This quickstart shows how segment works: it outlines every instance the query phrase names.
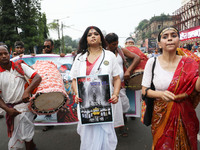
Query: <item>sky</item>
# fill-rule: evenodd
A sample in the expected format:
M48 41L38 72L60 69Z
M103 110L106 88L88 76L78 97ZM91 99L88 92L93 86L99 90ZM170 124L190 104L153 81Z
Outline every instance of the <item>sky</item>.
M66 26L63 31L63 34L72 37L73 40L80 38L87 27L92 25L96 26L100 28L102 32L107 34L112 32L116 33L119 37L119 44L124 47L124 42L126 38L130 36L131 33L134 33L135 29L138 25L143 19L151 19L151 17L160 15L163 13L167 15L172 15L173 11L174 12L181 7L181 0L41 0L41 11L46 14L47 19L47 23L51 23L54 19L58 19L60 24L62 23ZM58 39L58 32L50 30L50 38L54 39Z

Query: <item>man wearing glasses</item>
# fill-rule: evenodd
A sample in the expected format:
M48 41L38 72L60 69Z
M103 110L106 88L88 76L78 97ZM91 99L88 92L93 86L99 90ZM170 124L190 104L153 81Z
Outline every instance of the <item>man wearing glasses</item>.
M43 50L43 54L53 54L54 43L53 42L51 39L46 39L44 43ZM60 53L60 57L64 57L66 55L64 53Z
M51 39L46 39L44 42L43 50L43 54L53 54L54 43L53 42Z

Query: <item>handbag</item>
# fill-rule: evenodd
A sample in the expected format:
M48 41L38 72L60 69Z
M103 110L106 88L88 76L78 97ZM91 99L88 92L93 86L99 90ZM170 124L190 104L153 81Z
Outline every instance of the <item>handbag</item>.
M155 98L151 98L147 97L147 92L149 89L153 90L155 90L155 87L153 83L154 72L156 61L156 57L154 57L154 62L152 68L152 73L151 84L150 88L147 88L145 91L145 95L142 95L142 99L143 99L142 103L141 116L141 121L144 125L148 126L151 125L152 115L154 106L154 102Z

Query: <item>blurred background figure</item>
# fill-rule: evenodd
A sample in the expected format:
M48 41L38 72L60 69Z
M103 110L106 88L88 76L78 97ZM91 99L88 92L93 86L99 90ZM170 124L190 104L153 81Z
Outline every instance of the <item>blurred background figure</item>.
M130 107L129 100L126 94L125 83L124 81L130 79L130 76L133 71L140 62L140 57L137 55L131 52L125 48L118 47L118 35L117 35L114 33L110 33L105 36L105 39L107 43L107 49L114 53L116 56L117 57L117 61L122 71L124 67L126 67L123 65L127 62L126 61L125 57L130 58L132 62L129 67L128 65L126 69L120 73L121 85L121 87L119 95L119 101L116 105L117 111L114 111L114 122L115 128L119 127L119 131L121 136L126 137L128 136L128 128L126 127L125 126L127 122L126 116L125 115L128 111ZM121 121L119 116L121 116L122 116ZM121 115L119 114L117 114L121 112ZM123 113L123 117L122 115Z
M152 57L156 57L160 55L160 52L159 54L157 47L152 55Z
M192 52L194 53L197 52L196 46L194 45L193 44L191 51Z
M147 56L149 58L153 57L152 51L150 50L149 49Z
M200 46L198 46L197 51L193 53L196 54L199 58L200 56Z
M24 54L25 48L24 47L24 43L21 41L16 41L14 45L15 47L15 52L13 52L13 57L17 56L22 57Z

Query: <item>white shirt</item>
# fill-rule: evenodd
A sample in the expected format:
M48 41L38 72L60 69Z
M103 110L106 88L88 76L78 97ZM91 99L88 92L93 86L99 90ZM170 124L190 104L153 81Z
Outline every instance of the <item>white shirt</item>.
M26 82L26 81L23 76L14 69L14 64L12 61L12 66L10 70L11 71L5 70L0 67L0 90L2 93L2 99L3 99L5 103L16 103L22 100L21 98L22 98L24 91L24 86ZM22 63L21 65L23 70L24 70L25 75L29 78L33 78L36 73L35 71L26 65Z
M156 90L162 91L167 90L172 80L174 73L175 72L170 72L163 69L160 65L158 58L156 58L156 62L155 66L153 82ZM149 59L146 64L144 71L142 82L142 86L146 87L150 87L151 83L152 73L152 68L154 60L154 57L153 57Z
M99 58L95 64L95 65L92 70L90 74L91 75L99 74L97 75L105 74L109 74L109 76L112 84L113 77L114 77L120 74L123 70L120 68L116 59L116 56L111 52L107 50L104 50ZM87 51L86 53L82 55L80 54L77 55L73 64L70 72L70 76L72 79L77 77L80 76L86 76L86 63ZM100 67L99 71L97 71L99 65ZM104 57L104 53L105 51L105 55ZM111 88L112 90L112 85Z
M116 148L117 143L117 139L114 128L114 125L109 123L105 124L89 125L81 126L79 121L77 128L77 132L80 134L81 138L81 143L80 150L91 150L98 149L98 150L102 149L111 150L115 150ZM122 70L120 68L116 59L116 56L111 52L107 50L104 50L99 58L95 64L90 74L91 75L96 74L97 72L98 75L103 74L109 74L111 82L112 84L113 77L119 75ZM79 76L86 76L86 61L87 53L83 54L84 55L78 54L76 57L71 69L70 74L71 78L73 79ZM100 69L98 72L97 70L100 65Z
M122 58L118 53L117 57L117 61L121 70L122 70L120 74L120 77L121 81L124 81L124 73L123 68L124 64L123 66L123 59Z

